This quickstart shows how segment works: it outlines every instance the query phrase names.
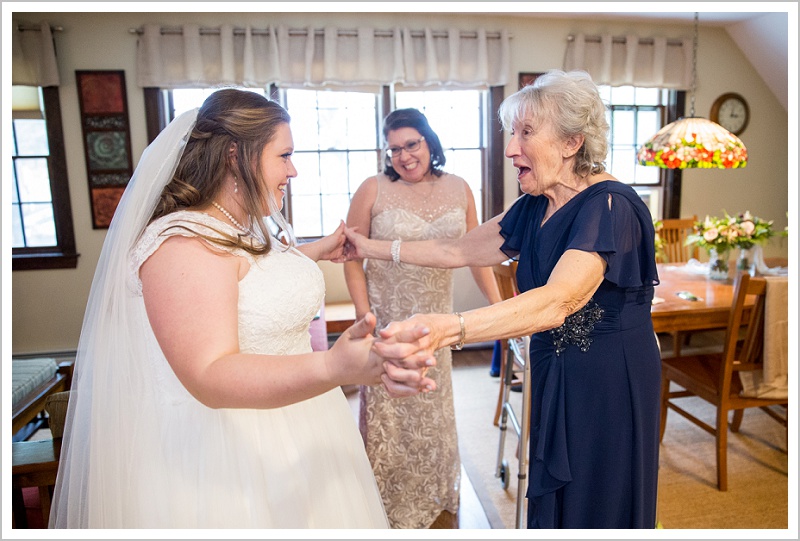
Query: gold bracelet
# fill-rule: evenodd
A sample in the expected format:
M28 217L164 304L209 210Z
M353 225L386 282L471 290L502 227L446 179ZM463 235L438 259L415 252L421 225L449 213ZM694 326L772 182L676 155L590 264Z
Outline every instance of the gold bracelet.
M460 333L459 342L450 346L452 350L458 351L463 349L465 338L465 323L464 318L460 312L453 313L459 318L460 329Z

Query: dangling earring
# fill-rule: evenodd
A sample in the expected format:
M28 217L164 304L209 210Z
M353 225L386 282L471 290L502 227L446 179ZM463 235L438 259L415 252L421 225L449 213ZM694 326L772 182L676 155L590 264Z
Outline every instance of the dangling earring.
M234 193L238 193L238 185L237 181L238 179L235 174L234 177Z

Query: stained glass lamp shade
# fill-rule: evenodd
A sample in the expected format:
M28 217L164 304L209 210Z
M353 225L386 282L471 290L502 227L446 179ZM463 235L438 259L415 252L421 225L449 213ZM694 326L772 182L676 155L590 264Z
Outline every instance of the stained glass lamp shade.
M699 168L718 168L725 169L742 168L746 166L748 157L747 150L742 141L735 135L713 121L694 116L694 107L696 79L698 28L698 14L695 12L692 60L691 102L691 112L689 117L680 119L665 126L641 146L637 154L637 161L640 165L674 169Z
M680 119L662 128L639 149L636 159L640 165L651 166L673 169L698 168L717 168L728 169L745 167L748 159L747 149L739 138L718 124L700 117L689 117Z

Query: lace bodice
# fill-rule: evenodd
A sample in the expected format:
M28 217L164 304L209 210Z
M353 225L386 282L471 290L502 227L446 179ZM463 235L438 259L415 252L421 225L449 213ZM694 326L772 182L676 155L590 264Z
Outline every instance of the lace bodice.
M465 215L467 204L464 180L454 175L446 174L431 182L412 184L399 180L392 182L384 175L378 175L378 191L372 211L370 237L376 239L424 240L438 238L460 238L466 231ZM370 304L378 317L378 328L394 320L404 319L415 313L451 312L452 296L452 271L404 264L397 265L390 261L367 260L366 267Z
M228 249L231 253L246 258L250 264L250 269L239 284L239 331L240 351L249 353L290 354L310 351L309 325L324 299L325 286L321 270L314 262L295 249L283 249L277 241L273 241L273 248L267 255L255 257L241 249ZM220 236L218 231L235 234L236 230L229 224L204 213L189 211L179 211L154 221L144 232L131 257L131 280L134 291L141 296L141 282L137 273L142 264L168 238L174 235L195 236L199 233L211 236Z

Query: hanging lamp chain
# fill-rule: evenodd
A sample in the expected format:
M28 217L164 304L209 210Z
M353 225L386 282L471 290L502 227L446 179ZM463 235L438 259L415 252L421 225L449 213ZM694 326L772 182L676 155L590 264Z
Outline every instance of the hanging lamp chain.
M692 64L691 87L690 110L690 117L695 117L695 93L696 89L697 67L698 30L698 24L699 16L698 12L695 12L694 21L693 49L692 52Z

